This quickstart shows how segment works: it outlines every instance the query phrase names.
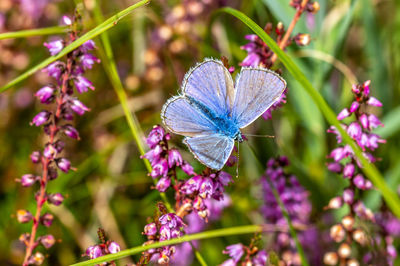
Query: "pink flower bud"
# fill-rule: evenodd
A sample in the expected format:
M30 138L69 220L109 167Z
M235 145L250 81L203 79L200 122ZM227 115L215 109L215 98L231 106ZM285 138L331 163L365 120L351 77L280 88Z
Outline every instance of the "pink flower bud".
M54 193L56 194L52 194L48 195L47 201L52 204L58 206L63 202L64 198L61 193Z
M47 43L45 41L44 46L46 46L47 47L51 55L55 55L57 54L62 50L64 45L62 40L60 39Z
M168 177L164 177L160 178L156 185L156 189L161 192L164 192L170 187L171 183L171 179Z
M355 101L356 102L353 102L350 108L350 112L353 113L354 112L359 108L360 104L359 103Z
M347 108L344 109L338 114L337 119L340 120L341 120L349 116L350 114Z
M55 90L54 88L49 86L44 86L46 87L43 87L36 92L35 95L40 101L42 103L48 104L49 103L54 99L53 95Z
M70 161L65 158L59 158L61 159L57 159L56 163L59 169L67 174L71 167L71 165Z
M56 241L53 235L44 235L46 236L41 236L40 239L40 243L47 249L48 249L55 244Z
M35 116L30 124L31 125L39 126L42 125L47 122L50 117L50 112L46 111L41 111Z
M34 175L30 174L26 174L22 176L20 181L22 186L27 187L32 186L38 179L38 177Z
M18 222L22 223L26 223L32 220L33 218L33 216L29 211L25 210L18 210L17 213L17 218Z
M43 156L48 159L50 159L50 160L54 158L57 153L57 151L53 145L49 144L45 147L45 148L43 152Z
M62 23L65 25L72 25L72 21L70 17L66 15L65 14L62 18Z
M31 155L30 156L32 162L35 163L39 163L41 158L41 155L39 151L33 151Z
M113 254L117 253L121 250L119 244L117 244L117 243L113 241L109 243L107 248L108 248L109 253Z
M79 133L73 126L66 124L68 125L64 125L62 128L65 134L69 137L73 139L77 139L78 141L80 138Z
M356 122L352 122L348 127L347 129L347 133L354 139L357 140L361 138L362 130L360 124Z
M370 97L367 102L367 104L372 106L381 107L382 105L382 103L374 97Z
M86 111L90 111L90 109L77 99L72 99L71 102L70 108L76 113L79 115L83 115Z
M343 192L343 201L347 204L352 204L354 200L354 194L353 190L349 189L345 189Z
M49 213L46 213L40 217L40 221L44 226L49 227L51 226L53 221L54 217L53 215Z
M361 124L364 129L368 129L369 127L369 122L367 114L363 113L365 114L362 114L359 118L359 120Z

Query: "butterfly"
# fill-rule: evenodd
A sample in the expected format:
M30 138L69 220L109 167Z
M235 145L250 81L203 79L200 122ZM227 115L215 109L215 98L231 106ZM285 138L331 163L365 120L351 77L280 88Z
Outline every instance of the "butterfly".
M169 99L164 105L161 112L161 117L166 128L173 133L185 136L183 141L196 158L203 164L212 169L219 170L225 165L233 149L235 141L243 142L241 129L249 125L266 111L273 103L277 101L286 88L286 83L284 79L274 72L265 68L243 67L234 84L231 74L221 61L212 59L207 59L199 63L186 74L182 83L180 94Z

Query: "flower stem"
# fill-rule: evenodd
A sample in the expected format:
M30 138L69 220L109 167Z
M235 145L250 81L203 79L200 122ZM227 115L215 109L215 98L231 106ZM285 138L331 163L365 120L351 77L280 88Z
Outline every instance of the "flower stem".
M283 50L287 45L289 39L295 27L295 26L300 18L302 13L303 13L306 6L309 0L303 0L301 4L300 8L298 8L282 40L278 42L279 48ZM276 53L275 52L271 58L271 62L273 63L276 61L277 57Z
M63 33L68 31L68 27L66 26L55 26L51 27L37 29L23 30L20 31L10 32L1 33L0 36L0 40L7 39L20 38L24 38L34 36L50 35Z

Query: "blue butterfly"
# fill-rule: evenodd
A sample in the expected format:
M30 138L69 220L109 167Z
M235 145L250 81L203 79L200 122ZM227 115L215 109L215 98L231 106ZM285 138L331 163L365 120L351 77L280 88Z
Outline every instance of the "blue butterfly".
M171 132L185 136L184 142L199 161L210 168L220 170L226 163L233 149L235 140L243 141L240 129L249 125L261 115L279 98L286 88L286 81L274 72L264 68L255 68L243 67L236 79L235 85L229 72L220 60L206 59L198 64L186 74L181 87L180 95L170 98L163 106L161 116L164 124Z

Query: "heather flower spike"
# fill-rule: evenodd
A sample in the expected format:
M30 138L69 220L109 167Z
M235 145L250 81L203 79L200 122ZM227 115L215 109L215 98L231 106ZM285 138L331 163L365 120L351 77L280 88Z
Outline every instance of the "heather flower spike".
M54 236L50 235L37 236L38 225L48 227L52 225L54 217L49 213L41 214L43 207L45 203L52 204L56 206L60 205L65 199L61 192L49 193L46 191L48 182L57 178L58 174L57 169L66 173L72 169L70 160L61 155L64 149L65 143L60 138L60 132L64 132L69 137L75 139L79 139L79 133L70 123L66 124L64 120L72 121L73 119L72 111L81 116L90 109L72 95L73 91L72 84L74 83L78 92L83 92L94 88L91 82L84 77L84 70L92 67L94 63L98 63L100 61L94 56L86 52L95 48L93 41L89 41L84 44L84 48L80 48L68 54L67 63L60 61L56 61L47 66L44 70L51 77L55 79L55 82L42 87L34 94L40 103L48 105L48 110L43 110L34 116L30 124L37 126L43 126L43 130L47 137L44 147L41 151L34 151L30 156L32 163L40 164L42 168L42 172L40 176L32 174L25 174L18 181L25 187L31 187L39 186L39 191L35 193L36 207L36 214L34 215L27 211L18 211L17 217L19 222L24 223L34 219L33 217L39 217L39 220L34 220L29 237L20 238L26 247L26 252L23 265L35 264L37 265L43 262L44 258L44 254L37 252L33 252L39 243L47 249L51 248L56 241ZM57 55L64 47L79 37L72 27L69 33L69 38L65 40L58 39L44 44L48 49L51 55ZM71 18L64 15L62 22L66 25L71 25L78 22L76 17ZM109 252L114 253L119 250L114 241L110 246ZM90 250L91 257L95 257L100 253L95 250Z

